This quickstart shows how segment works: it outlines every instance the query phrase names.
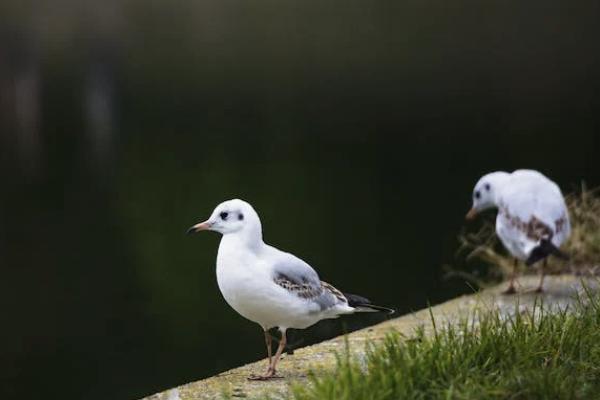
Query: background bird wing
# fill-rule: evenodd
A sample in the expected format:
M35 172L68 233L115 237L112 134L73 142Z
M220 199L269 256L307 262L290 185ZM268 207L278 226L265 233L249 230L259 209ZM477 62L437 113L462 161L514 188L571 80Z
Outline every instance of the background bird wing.
M527 224L533 221L536 225L536 220L545 225L551 230L553 234L562 229L568 228L569 221L567 210L564 199L557 185L540 174L539 178L534 175L517 179L513 179L513 181L502 194L502 205L504 209L512 218L516 218L523 223Z

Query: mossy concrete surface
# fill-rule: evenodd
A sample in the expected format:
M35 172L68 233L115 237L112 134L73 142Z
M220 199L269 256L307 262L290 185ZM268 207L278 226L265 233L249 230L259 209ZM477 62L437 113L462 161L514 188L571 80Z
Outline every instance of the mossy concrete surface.
M147 397L142 400L186 400L236 398L264 398L267 394L272 398L283 398L291 383L308 384L307 374L310 369L315 375L336 367L335 353L344 354L347 348L357 357L362 357L367 343L376 343L384 338L387 333L394 331L410 337L418 326L422 326L427 331L432 331L432 314L438 327L470 316L478 309L490 309L495 308L507 315L531 309L534 304L543 304L547 309L562 308L575 301L576 293L581 293L587 288L594 291L598 285L596 280L567 275L546 277L544 294L538 294L531 291L538 284L537 276L527 276L520 278L519 295L503 295L504 284L470 295L462 296L431 308L395 318L371 327L311 346L296 350L293 355L284 355L277 370L285 378L266 381L250 381L246 378L253 374L262 374L266 369L267 361L263 360L226 371L215 376L194 382Z

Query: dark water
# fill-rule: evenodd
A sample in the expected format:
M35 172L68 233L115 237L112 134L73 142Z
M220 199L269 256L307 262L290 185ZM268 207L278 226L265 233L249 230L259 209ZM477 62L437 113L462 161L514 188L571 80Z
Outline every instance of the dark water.
M591 186L600 185L599 34L597 2L536 1L532 2L419 1L397 2L236 2L146 2L132 0L94 3L59 1L51 6L27 9L27 3L10 1L0 5L0 154L2 185L0 200L0 301L3 311L0 333L0 398L133 399L263 357L263 340L259 327L241 318L225 305L216 285L214 266L219 236L212 234L185 237L185 228L207 217L219 201L238 196L252 202L262 217L267 242L296 253L317 268L323 279L406 313L470 290L464 282L443 280L442 264L463 262L454 255L474 182L481 174L495 169L536 168L551 176L568 192L584 180ZM375 315L319 324L294 338L309 343L379 320Z

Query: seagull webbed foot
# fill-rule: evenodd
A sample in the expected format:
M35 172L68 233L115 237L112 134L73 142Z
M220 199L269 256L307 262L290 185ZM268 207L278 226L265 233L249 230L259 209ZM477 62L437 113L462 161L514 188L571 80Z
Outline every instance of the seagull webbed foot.
M265 381L273 379L283 379L284 377L280 375L278 375L275 371L269 370L264 374L262 375L253 375L255 374L250 375L247 379L253 381Z

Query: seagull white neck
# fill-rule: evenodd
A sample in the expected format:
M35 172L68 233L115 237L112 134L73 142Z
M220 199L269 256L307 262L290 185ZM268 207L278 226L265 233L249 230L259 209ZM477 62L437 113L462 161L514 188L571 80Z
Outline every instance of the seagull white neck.
M249 229L249 227L240 231L223 235L220 246L221 247L245 248L256 253L265 245L262 239L262 233L259 225L258 229Z

